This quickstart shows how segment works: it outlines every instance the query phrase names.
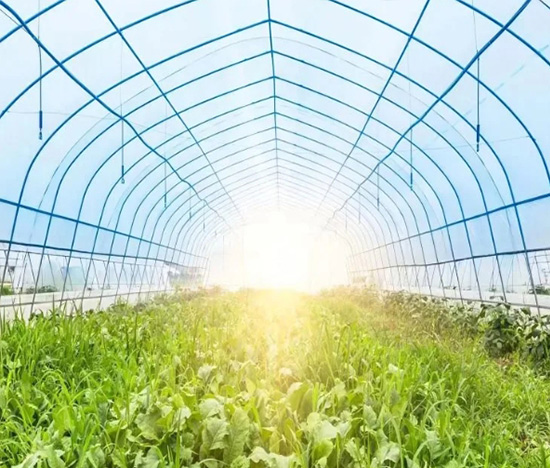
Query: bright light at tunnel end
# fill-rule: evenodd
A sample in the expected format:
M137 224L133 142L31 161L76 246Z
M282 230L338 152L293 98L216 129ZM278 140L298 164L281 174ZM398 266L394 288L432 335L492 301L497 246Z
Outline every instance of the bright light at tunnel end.
M218 285L231 289L242 287L288 289L313 292L323 288L347 283L347 276L345 262L348 253L344 242L332 232L324 231L320 228L287 213L279 211L269 211L253 222L245 224L232 235L222 239L216 247L211 257L211 268L208 285Z

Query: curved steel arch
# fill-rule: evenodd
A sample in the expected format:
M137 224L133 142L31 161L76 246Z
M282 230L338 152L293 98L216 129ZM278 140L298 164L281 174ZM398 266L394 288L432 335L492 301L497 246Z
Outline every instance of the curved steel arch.
M312 183L314 182L310 182L310 185L314 184ZM392 200L390 197L389 200ZM297 155L296 155L297 157L299 156ZM391 228L390 231L391 233ZM309 175L308 176L309 178ZM398 209L399 211L399 208ZM395 222L394 223L395 225ZM397 257L397 254L396 255Z
M65 1L57 1L25 21L7 1L0 0L0 7L7 9L20 24L0 37L0 46L15 34L28 34L54 65L20 91L0 114L0 125L12 107L54 71L60 70L92 98L74 111L46 138L26 169L17 201L0 199L0 205L15 209L7 245L4 282L12 246L20 244L19 231L26 226L25 213L34 213L35 219L48 220L41 248L35 294L39 283L42 263L51 248L50 233L54 221L75 224L71 240L63 247L68 250L67 272L71 265L72 253L83 252L77 245L91 229L93 233L84 286L85 290L92 270L97 277L98 236L111 236L106 271L111 258L122 257L117 295L125 263L132 264L129 295L142 258L193 265L203 264L195 254L207 252L214 229L231 229L243 215L243 208L271 201L260 199L263 176L247 166L255 158L265 159L262 164L275 164L276 204L294 205L293 200L311 192L318 205L312 212L326 211L325 229L335 223L337 231L342 231L342 212L368 213L368 222L381 228L362 230L359 223L351 229L353 253L351 260L358 263L360 272L397 272L384 286L414 289L404 249L410 249L417 287L419 268L423 270L431 294L430 267L439 268L441 295L446 295L442 269L450 265L461 297L463 288L459 272L468 260L474 275L479 299L483 299L478 247L488 252L481 256L492 258L504 299L507 293L501 257L512 254L523 256L535 306L540 307L530 252L538 251L524 232L532 221L520 213L520 208L548 202L550 174L542 147L516 110L492 87L468 69L506 32L548 69L550 61L526 39L509 28L532 1L526 0L504 23L464 0L457 3L492 22L497 31L464 66L415 33L431 3L424 2L410 32L385 19L337 0L329 0L343 10L371 19L406 40L392 66L333 39L273 18L271 5L283 0L267 0L265 17L219 36L212 37L147 65L123 33L158 17L169 18L170 12L200 0L182 1L119 27L99 0L95 2L114 31L93 40L60 61L28 27L44 14L55 15L55 8ZM434 126L425 119L440 104L451 111L468 131L476 132L476 125L445 98L464 77L474 80L526 134L527 144L533 147L547 182L541 193L528 199L518 199L508 164L495 149L492 140L477 128L478 136L503 177L511 204L504 200L492 174L486 169L489 182L484 182L466 152L445 133L452 127L449 121ZM151 71L189 53L252 30L261 32L269 48L211 69L165 90ZM113 123L96 127L64 156L62 173L55 170L53 184L43 192L54 194L51 210L23 204L24 192L32 193L30 174L44 165L43 150L54 146L54 138L72 138L68 124L95 102L116 118ZM379 89L304 58L277 50L274 26L300 34L326 46L325 54L340 49L387 71ZM138 70L96 94L66 67L71 60L112 37L119 37L140 66ZM265 58L270 60L271 76L221 91L179 111L171 96L188 85L248 66ZM458 75L441 94L398 69L410 43L414 42L459 70ZM277 57L288 59L374 95L374 105L367 111L341 98L321 80L318 88L285 77ZM428 129L465 168L480 198L480 212L465 213L465 181L437 161L430 149L427 135L422 141L408 136L416 126ZM153 84L137 93L154 88L159 93L122 114L101 98L143 74ZM57 212L57 202L78 175L77 164L94 164L99 164L88 177L76 217ZM416 112L386 94L395 75L414 85L434 99L423 112ZM119 178L108 177L109 162L126 147L136 155L135 142L147 150L133 162L127 173L136 177L130 190L118 190ZM269 82L272 92L230 107L207 112L201 122L188 123L189 113L235 95ZM325 111L323 98L364 116L366 120L361 129ZM127 119L135 112L153 107L163 101L172 111L163 118L151 115L144 129L139 129ZM104 147L116 125L127 126L135 134L107 155ZM518 241L522 247L511 253L502 247L502 235L493 224L496 214L506 217L511 241ZM391 116L373 115L383 101L414 120L411 125L400 129ZM183 130L150 144L148 135L166 121L179 122ZM398 139L388 144L367 128L374 121ZM102 205L97 223L84 216L92 197ZM487 224L489 240L482 244L476 226L483 221ZM298 113L308 112L308 117L287 115L277 104L292 105ZM288 97L277 86L281 81L297 89ZM489 206L487 193L498 193L501 206ZM457 205L460 219L448 219L449 203ZM270 112L241 120L265 105L272 105ZM296 168L301 177L288 175L281 163ZM401 141L411 146L411 160L399 148ZM319 107L310 107L307 92L314 95ZM412 164L412 149L425 162ZM162 200L174 192L174 199L162 209ZM412 173L422 182L412 191ZM455 229L463 226L467 247ZM370 145L388 152L377 157ZM465 142L468 136L455 129L453 133ZM260 127L262 119L273 119L269 127ZM211 158L226 149L230 151L217 160ZM263 134L274 134L272 139L258 141ZM185 208L192 198L193 217ZM330 200L338 203L334 209L324 205ZM102 152L98 159L91 153L99 147ZM410 188L403 170L411 173ZM163 166L170 168L170 174L161 175ZM252 155L264 146L275 147ZM450 249L450 260L445 260L445 249ZM231 125L220 131L219 126L231 121ZM380 257L372 268L372 255ZM149 162L151 156L158 157L159 163ZM148 251L146 257L141 256L142 246ZM226 47L238 47L241 43L230 43ZM454 254L457 247L467 253ZM196 130L207 134L195 137ZM68 275L64 275L63 295ZM376 200L363 199L362 193ZM340 135L342 124L348 129ZM356 135L352 142L346 135ZM421 265L414 259L421 255ZM486 167L480 154L477 159Z

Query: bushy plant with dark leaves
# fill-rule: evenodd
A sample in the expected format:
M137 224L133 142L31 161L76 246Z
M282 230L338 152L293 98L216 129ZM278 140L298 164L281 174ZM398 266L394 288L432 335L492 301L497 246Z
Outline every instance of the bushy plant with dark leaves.
M515 309L512 309L508 304L490 305L482 304L479 315L480 317L480 328L483 332L485 349L493 356L500 357L513 352L519 349L521 342L522 333L521 324L521 318Z
M383 299L383 307L386 312L396 317L407 317L415 323L421 322L421 329L437 333L448 332L454 333L459 332L469 336L479 336L487 352L494 357L503 357L512 353L519 352L522 358L530 362L545 373L550 372L550 315L535 315L528 307L514 308L507 304L497 304L461 303L402 292L388 293Z

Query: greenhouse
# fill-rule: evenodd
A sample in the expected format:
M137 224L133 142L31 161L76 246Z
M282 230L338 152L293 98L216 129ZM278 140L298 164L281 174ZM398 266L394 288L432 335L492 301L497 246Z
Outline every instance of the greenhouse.
M0 467L384 468L550 467L550 101L550 0L0 0Z

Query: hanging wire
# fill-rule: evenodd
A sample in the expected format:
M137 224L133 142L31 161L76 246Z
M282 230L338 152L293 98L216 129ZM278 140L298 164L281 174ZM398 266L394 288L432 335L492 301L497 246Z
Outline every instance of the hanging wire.
M39 135L39 140L43 140L43 84L42 79L43 69L42 50L39 44L38 46L39 72L39 80L38 84L39 90L39 111L38 115ZM38 16L37 25L37 37L40 42L41 24L41 16ZM41 4L40 0L38 0L38 14L41 10Z
M164 201L164 209L168 208L167 207L167 165L165 161L163 166L164 168L164 176L163 174L164 180L164 193L163 197Z
M411 128L410 135L410 174L409 185L411 190L413 190L413 186L414 182L413 175L414 174L413 167L414 162L413 157L413 128Z
M410 65L409 56L410 50L407 53L407 67L408 87L409 106L410 118L410 140L409 138L410 146L410 173L409 184L411 191L413 188L413 182L414 184L413 175L414 174L413 167L413 151L414 127L413 122L412 99L412 93L410 75Z
M122 118L120 119L121 127L121 164L121 184L125 184L125 156L124 152L125 150L124 119ZM123 41L120 41L120 83L123 79ZM119 106L121 118L123 115L123 108L122 89L122 85L119 85L119 100L120 106Z
M381 208L380 207L380 164L377 168L377 195L376 199L377 203L377 209Z
M345 230L347 234L348 231L348 210L346 205L345 212Z
M480 88L480 59L478 41L477 33L477 29L476 14L474 9L472 9L474 32L474 37L476 53L477 57L476 64L476 72L477 76L476 89L476 114L477 118L476 131L476 151L479 152L480 148ZM472 0L472 7L474 7L474 0Z
M358 222L360 225L361 221L361 216L362 198L362 193L360 188L359 187L358 194Z
M168 208L167 207L167 167L166 152L167 130L167 120L168 112L167 103L165 103L165 108L164 131L164 144L163 148L164 160L163 166L164 170L164 197L163 195L164 201L164 209Z
M206 205L206 200L203 201L203 206L202 223L202 231L205 232L205 223Z

